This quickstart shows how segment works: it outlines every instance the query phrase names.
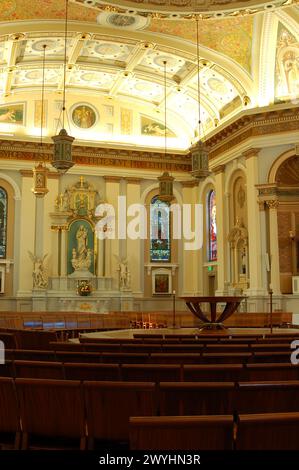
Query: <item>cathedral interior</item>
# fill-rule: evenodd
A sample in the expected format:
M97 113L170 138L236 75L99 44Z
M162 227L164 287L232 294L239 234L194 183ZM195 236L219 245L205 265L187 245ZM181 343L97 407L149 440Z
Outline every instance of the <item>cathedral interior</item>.
M185 310L184 296L244 295L248 312L266 312L269 307L269 291L273 293L273 310L292 312L294 323L299 311L299 5L293 0L256 1L218 0L208 1L102 0L31 0L29 9L26 0L4 0L0 14L0 292L0 310L15 312L46 311L70 311L91 313L157 311L172 310L172 295L176 295L178 310ZM159 177L165 175L171 188L171 203L179 207L200 207L200 223L196 225L195 215L188 221L194 233L200 231L201 247L186 249L189 233L184 227L181 237L174 237L174 216L169 201L162 197ZM145 208L143 236L130 236L125 231L109 237L110 226L103 222L103 207L114 207L114 225L129 227L134 217L136 204ZM62 129L66 130L66 147L72 150L63 156L73 161L67 170L57 171L52 158ZM204 144L206 161L203 173L198 172L196 155L201 157Z

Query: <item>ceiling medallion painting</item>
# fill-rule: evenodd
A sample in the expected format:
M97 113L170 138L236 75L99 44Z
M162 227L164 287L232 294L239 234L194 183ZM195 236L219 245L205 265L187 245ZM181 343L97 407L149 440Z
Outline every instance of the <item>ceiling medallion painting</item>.
M78 104L80 105L75 105L72 110L71 115L72 121L74 125L82 129L88 129L92 127L96 124L97 120L97 114L94 108L93 109L90 105L84 104Z
M129 30L133 31L136 30L140 30L146 28L150 22L150 18L147 18L143 16L129 14L125 14L114 12L113 13L109 12L101 12L97 18L97 22L103 26Z

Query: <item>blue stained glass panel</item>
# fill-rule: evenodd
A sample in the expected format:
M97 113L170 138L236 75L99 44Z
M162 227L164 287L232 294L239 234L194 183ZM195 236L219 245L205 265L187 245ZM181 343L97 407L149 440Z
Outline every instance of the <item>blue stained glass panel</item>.
M169 204L165 202L159 200L158 196L156 196L151 200L150 211L150 261L170 261L171 254L170 245L170 213Z

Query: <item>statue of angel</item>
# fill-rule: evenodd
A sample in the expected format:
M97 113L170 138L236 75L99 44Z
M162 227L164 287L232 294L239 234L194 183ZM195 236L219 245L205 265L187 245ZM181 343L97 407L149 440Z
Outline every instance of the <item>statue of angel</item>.
M44 264L45 258L49 255L45 254L41 259L33 254L29 251L28 251L31 261L32 259L33 265L33 274L32 272L33 280L33 287L36 288L41 288L43 289L47 287L48 283L48 279L45 270Z

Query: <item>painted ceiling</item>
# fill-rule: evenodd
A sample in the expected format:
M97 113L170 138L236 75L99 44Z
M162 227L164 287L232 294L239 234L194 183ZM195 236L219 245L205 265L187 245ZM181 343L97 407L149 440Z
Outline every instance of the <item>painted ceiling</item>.
M107 133L125 142L137 135L143 135L146 145L150 145L149 134L159 138L165 122L165 99L167 108L167 125L170 135L177 137L172 143L173 147L182 149L188 146L197 130L199 111L202 124L201 132L207 133L246 107L264 105L299 98L298 31L299 10L296 6L285 6L286 2L272 2L271 12L262 1L248 2L202 1L192 0L188 2L173 0L172 17L167 9L171 0L160 1L150 0L142 2L103 2L96 0L69 0L69 29L66 47L67 53L66 85L67 89L68 115L71 120L76 104L90 106L97 117L92 127L100 135ZM61 102L64 68L64 30L65 2L61 0L30 0L30 9L27 0L0 0L0 112L0 135L5 107L24 103L23 134L26 127L37 127L37 112L43 76L42 69L43 45L46 45L45 71L45 91L47 102L47 124L50 135L59 123L57 103ZM200 61L198 69L196 50L196 19L181 12L215 11L209 18L198 16ZM90 133L86 140L96 140L96 132ZM269 92L269 72L273 78L273 87ZM109 106L114 108L111 116L105 114ZM84 129L81 125L79 136L84 140ZM251 9L251 3L255 4L257 10ZM282 42L288 37L288 45ZM135 10L129 6L135 3Z

